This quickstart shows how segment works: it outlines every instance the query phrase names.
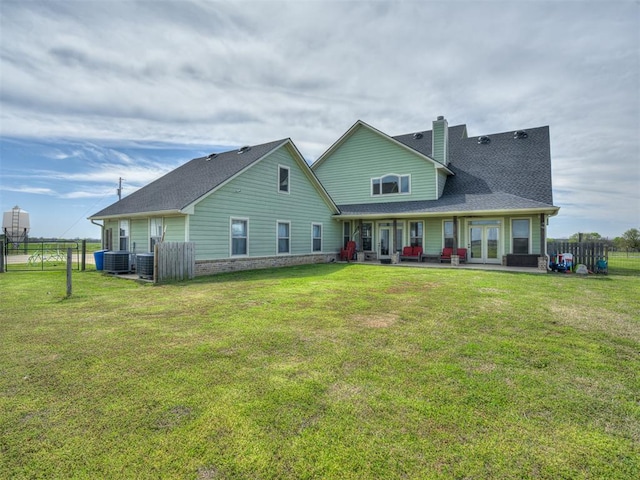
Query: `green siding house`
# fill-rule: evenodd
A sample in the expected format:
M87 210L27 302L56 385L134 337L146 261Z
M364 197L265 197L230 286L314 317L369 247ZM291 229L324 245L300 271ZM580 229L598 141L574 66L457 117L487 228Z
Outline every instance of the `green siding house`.
M551 168L548 126L469 138L465 124L449 127L445 118L439 117L433 122L431 131L419 131L392 137L359 120L310 167L339 207L344 242L354 240L363 259L397 259L405 246L421 246L424 259L439 259L444 248L453 248L454 261L459 261L464 252L469 263L503 263L509 265L545 266L545 232L548 218L559 211L552 201Z
M103 244L106 249L139 253L150 252L157 241L194 242L196 255L196 276L226 271L329 261L333 260L342 235L341 225L335 218L340 212L291 140L286 139L194 159L90 217L90 221L103 221Z
M451 249L451 264L463 262L546 267L546 228L549 217L556 215L559 208L553 205L549 132L546 126L469 138L465 124L449 127L447 120L439 116L428 131L418 131L392 137L359 120L309 167L290 138L195 159L90 217L92 221L102 221L104 248L139 253L151 251L157 241L194 242L196 255L196 275L225 271L318 262L334 261L347 242L356 242L356 260L398 262L405 247L422 247L421 260L439 260L444 249Z

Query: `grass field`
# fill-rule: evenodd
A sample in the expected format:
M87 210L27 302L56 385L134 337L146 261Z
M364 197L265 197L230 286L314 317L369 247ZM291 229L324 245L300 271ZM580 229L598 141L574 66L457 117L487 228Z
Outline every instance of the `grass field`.
M65 299L65 274L54 272L0 274L0 478L190 478L194 479L383 478L545 479L572 478L630 479L640 477L640 279L630 276L536 275L481 271L333 264L229 274L155 287L91 272L73 272L73 297Z

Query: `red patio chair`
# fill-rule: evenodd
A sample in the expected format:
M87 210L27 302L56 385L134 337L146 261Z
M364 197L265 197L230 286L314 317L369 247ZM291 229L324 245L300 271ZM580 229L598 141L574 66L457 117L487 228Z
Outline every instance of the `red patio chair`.
M355 253L356 246L355 241L348 241L345 248L341 248L340 253L340 260L344 260L348 261L352 260Z

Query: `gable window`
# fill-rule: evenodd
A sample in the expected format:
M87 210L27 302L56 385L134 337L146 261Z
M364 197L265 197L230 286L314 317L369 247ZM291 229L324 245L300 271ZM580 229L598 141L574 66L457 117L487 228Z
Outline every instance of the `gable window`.
M443 242L444 248L454 248L453 221L444 221L443 224Z
M322 224L314 223L312 226L312 252L322 252Z
M372 223L363 223L362 226L361 238L362 240L362 251L372 251Z
M513 248L512 250L514 254L528 254L530 245L530 219L516 219L512 221L512 242Z
M247 255L248 251L248 220L232 218L231 221L231 256L243 255Z
M120 220L119 225L119 251L128 251L129 243L129 220Z
M372 195L402 194L406 194L410 193L410 175L400 175L390 174L385 176L377 178L372 178Z
M160 242L162 238L163 229L163 225L162 218L150 218L150 251L153 252L155 244Z
M286 253L290 253L290 222L277 222L277 253L282 254Z
M410 222L410 246L418 246L423 247L423 221L418 221L416 222Z
M278 187L278 191L281 193L290 193L290 171L289 167L283 166L279 166Z

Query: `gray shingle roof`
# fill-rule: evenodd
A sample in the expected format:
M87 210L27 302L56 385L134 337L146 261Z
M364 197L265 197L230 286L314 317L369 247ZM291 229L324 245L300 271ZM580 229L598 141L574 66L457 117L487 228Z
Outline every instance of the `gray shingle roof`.
M401 202L395 205L380 204L371 206L369 214L382 213L388 208L390 213L403 213L402 208L413 208L420 212L435 212L520 209L535 208L553 208L550 149L549 128L545 127L526 129L527 138L514 138L514 131L488 135L491 140L489 144L478 144L478 137L466 137L466 125L449 127L449 168L455 175L448 177L442 196L439 200L427 202ZM426 155L431 156L432 144L432 131L425 131L420 138L416 138L413 133L392 137L396 140ZM339 205L343 214L363 206Z
M461 194L442 196L439 200L397 202L339 205L342 216L391 215L434 214L444 214L474 212L485 212L495 210L528 210L549 208L548 204L539 202L503 192L484 194Z
M284 139L250 147L246 152L239 154L237 150L220 153L213 156L196 158L175 169L158 179L91 216L90 218L101 218L113 216L151 212L177 211L186 207L224 182L252 164L277 147L288 140Z

